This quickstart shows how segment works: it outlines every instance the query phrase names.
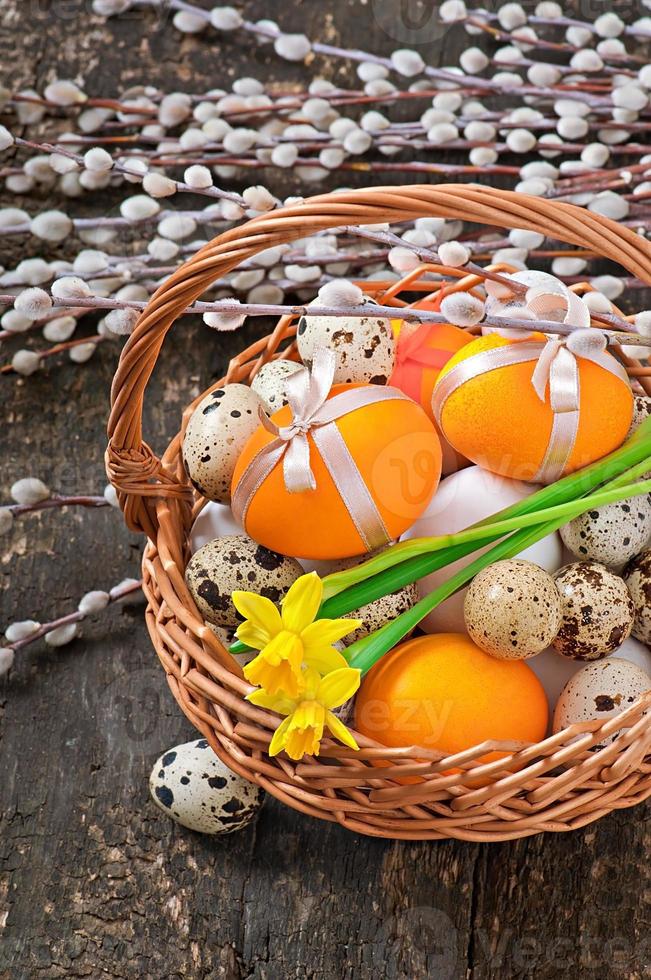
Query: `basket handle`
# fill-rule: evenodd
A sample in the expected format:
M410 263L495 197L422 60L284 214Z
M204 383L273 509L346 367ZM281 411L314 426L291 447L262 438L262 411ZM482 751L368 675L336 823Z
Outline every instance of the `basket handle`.
M107 474L115 489L128 526L155 540L158 528L157 503L162 499L190 504L193 492L178 463L173 465L171 449L160 460L142 439L142 416L144 393L167 332L184 309L195 301L213 282L262 250L304 237L318 231L339 226L398 222L425 216L460 219L467 222L536 231L548 237L585 248L614 261L647 284L651 283L651 244L629 228L577 206L475 184L415 185L371 188L311 197L300 204L272 211L228 231L208 243L174 273L153 294L124 347L112 385L106 461Z

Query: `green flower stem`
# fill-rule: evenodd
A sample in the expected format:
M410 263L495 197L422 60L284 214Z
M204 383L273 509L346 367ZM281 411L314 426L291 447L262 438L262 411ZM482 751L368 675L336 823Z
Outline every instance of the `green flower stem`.
M489 524L477 525L455 534L438 537L414 539L420 543L427 542L427 549L418 549L417 553L374 576L362 580L324 602L319 613L319 618L337 618L448 565L509 533L545 523L554 523L556 529L588 510L621 500L651 492L651 480L639 483L614 486L608 484L598 492L569 502Z
M639 467L639 476L651 467L651 417L643 422L632 438L616 451L587 467L533 493L524 499L473 525L471 529L492 525L498 519L503 520L519 517L552 506L575 500L606 481L618 476L628 482L628 477L633 478L632 469ZM399 562L424 554L430 553L432 538L417 538L399 543L357 566L324 577L324 605L334 596L355 585L364 579L377 575Z
M455 574L430 594L424 597L410 609L376 631L350 645L345 651L351 667L360 669L363 675L388 652L409 634L427 614L465 585L477 574L489 565L497 561L514 557L537 541L558 529L564 522L564 518L540 524L533 528L514 533Z

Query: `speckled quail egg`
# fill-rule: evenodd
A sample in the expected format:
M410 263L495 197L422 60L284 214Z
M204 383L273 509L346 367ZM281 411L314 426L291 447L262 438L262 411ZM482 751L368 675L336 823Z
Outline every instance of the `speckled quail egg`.
M526 659L543 651L555 637L561 622L561 599L551 575L539 566L522 558L495 562L475 576L466 594L464 602L464 615L467 631L476 644L492 656L506 660Z
M303 572L301 565L295 559L275 553L242 534L225 536L214 540L205 545L194 554L187 565L185 576L189 590L200 612L207 621L219 626L234 627L242 621L233 604L231 595L234 590L244 590L258 593L277 603L282 599L292 584Z
M310 366L315 349L325 347L334 350L337 355L337 364L334 377L334 383L363 383L386 384L393 371L395 351L395 343L390 321L372 314L373 303L369 300L369 317L331 317L303 316L299 321L297 331L297 342L299 353L305 365Z
M589 664L577 672L567 683L558 700L554 714L553 731L558 732L574 724L596 719L603 722L621 713L635 702L640 696L651 688L651 677L637 665L616 657L610 657L595 663ZM617 732L599 743L599 748L607 745L617 737Z
M643 421L651 415L651 397L644 395L635 395L634 400L632 421L627 438L629 438L637 429Z
M632 635L644 643L651 644L651 550L646 550L640 554L627 565L622 574L634 604L635 618Z
M362 620L362 625L343 639L343 645L347 646L379 629L402 613L412 608L418 602L419 596L418 589L415 583L404 586L395 592L373 601L346 615L349 618Z
M230 501L230 491L233 474L237 460L247 441L260 424L258 410L261 405L260 397L249 387L239 384L229 384L213 391L202 400L190 417L183 441L183 457L186 470L191 481L199 493L211 500L226 502Z
M304 368L295 362L284 359L277 359L267 363L262 366L251 383L251 388L257 394L268 413L272 414L287 404L286 384L289 377Z
M567 548L578 558L585 558L611 566L621 566L644 548L651 537L651 495L645 494L587 511L560 529L562 539Z
M560 569L553 576L562 601L562 622L552 646L562 654L576 660L597 660L607 656L618 648L631 633L634 619L634 608L632 599L624 581L601 564L586 561L569 564Z
M156 760L150 776L150 792L155 805L177 823L191 830L212 835L225 835L241 829L249 824L257 814L263 801L264 793L261 788L229 770L214 753L205 738L179 745L167 751Z

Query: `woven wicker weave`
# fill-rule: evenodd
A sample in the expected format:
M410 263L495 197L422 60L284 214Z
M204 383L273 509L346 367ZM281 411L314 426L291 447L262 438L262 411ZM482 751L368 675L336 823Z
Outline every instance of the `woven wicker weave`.
M152 297L123 351L113 386L106 468L130 527L148 535L142 569L148 628L172 690L183 711L226 764L294 808L368 835L406 839L454 838L477 841L508 840L547 831L568 831L592 822L613 809L631 806L651 796L651 729L651 691L613 720L580 724L532 746L488 742L450 758L419 747L388 749L359 735L359 753L325 740L320 757L295 763L283 755L272 759L266 751L278 717L243 700L250 688L236 663L201 619L184 581L189 529L203 502L189 486L181 460L181 433L177 434L160 460L142 440L142 408L145 389L165 337L176 318L218 278L264 249L332 227L402 221L422 216L436 216L510 228L530 229L613 260L646 283L651 283L651 245L632 230L574 206L475 185L415 186L368 189L322 196L259 217L214 239L171 276ZM283 317L272 334L252 345L231 363L225 381L248 381L268 358L290 354L293 321ZM497 746L509 755L487 765L475 760ZM651 384L645 370L628 363L631 375L641 376L646 390ZM397 295L394 284L384 283L383 302ZM615 733L618 737L604 748L594 748ZM420 781L405 785L403 777L417 775ZM184 425L201 397L184 413Z

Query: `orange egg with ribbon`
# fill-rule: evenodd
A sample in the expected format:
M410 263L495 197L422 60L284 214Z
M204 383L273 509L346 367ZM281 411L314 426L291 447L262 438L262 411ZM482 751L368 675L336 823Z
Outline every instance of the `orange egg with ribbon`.
M288 405L270 417L261 416L262 425L250 438L238 460L232 482L232 507L236 518L249 536L271 550L285 554L317 559L341 558L359 555L389 543L401 535L425 510L438 484L441 470L441 447L435 427L422 408L395 388L380 385L348 384L331 386L336 357L331 350L321 349L314 354L311 372L298 370L287 382Z
M493 473L529 482L550 483L608 454L624 442L632 420L633 398L627 375L621 363L606 351L606 339L598 329L579 329L560 339L533 333L522 340L512 340L493 334L479 338L456 353L441 370L433 395L434 415L443 435L458 452Z
M426 323L407 330L404 324L397 333L394 370L388 383L401 390L420 405L436 425L432 405L433 391L441 370L454 354L473 340L472 336L462 329L447 323ZM463 462L462 458L442 439L442 471L446 474L456 471ZM438 310L438 305L430 301L422 301L413 308L428 310Z

